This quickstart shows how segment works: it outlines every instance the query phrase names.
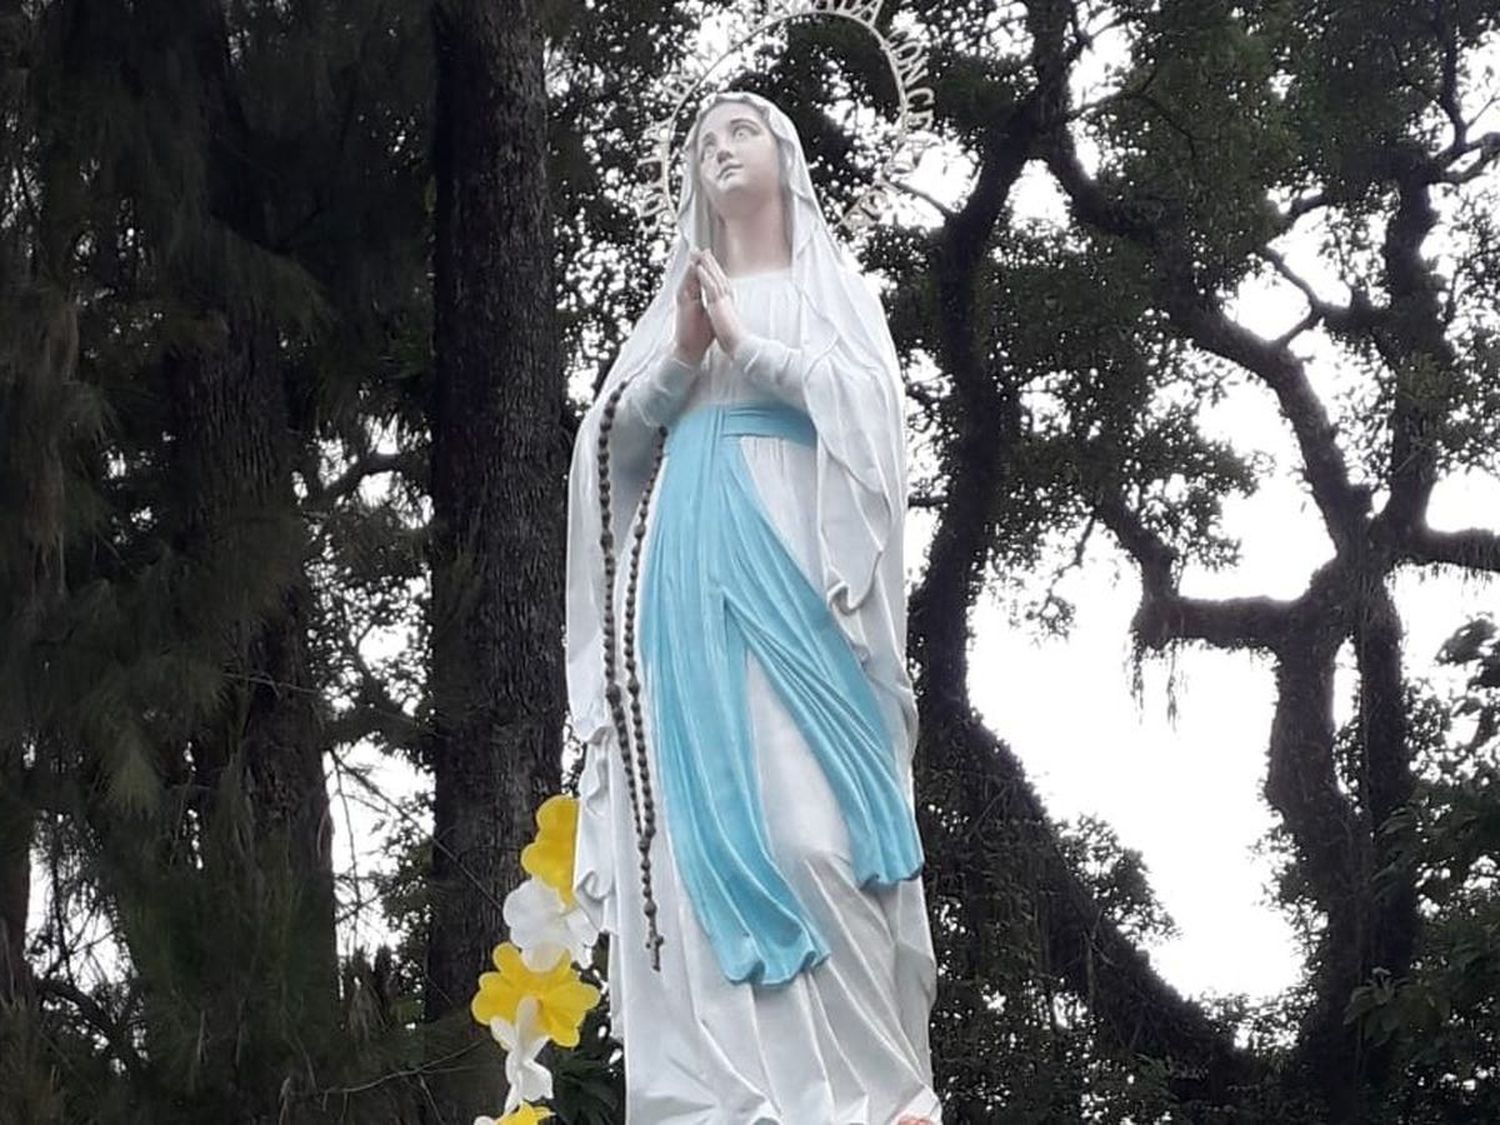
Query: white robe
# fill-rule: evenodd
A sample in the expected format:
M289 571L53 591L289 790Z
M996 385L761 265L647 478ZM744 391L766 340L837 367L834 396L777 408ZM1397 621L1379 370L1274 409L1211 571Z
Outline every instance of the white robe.
M861 890L854 879L848 831L822 769L752 655L746 681L757 764L774 857L832 946L828 959L783 985L769 987L728 982L677 878L659 783L654 784L658 826L651 853L653 891L662 943L660 973L650 967L628 781L612 733L589 745L581 782L574 892L594 923L612 934L609 985L614 1032L625 1048L628 1125L891 1125L906 1113L942 1120L932 1088L928 1024L937 979L921 878L873 891ZM805 409L795 354L772 344L744 347L734 363L713 345L696 376L671 361L640 375L622 397L615 419L622 450L646 440L650 423L702 405L777 397ZM781 438L749 436L738 439L767 515L816 589L821 580L812 497L816 491L816 451ZM741 320L756 339L794 345L802 338L802 308L786 270L732 279ZM851 639L894 629L871 601L839 622ZM642 667L644 724L652 780L658 779L647 668ZM628 560L619 559L615 605L623 615ZM880 698L893 730L902 730L900 707L887 694ZM881 562L900 583L900 553ZM911 776L903 753L901 777L910 798ZM650 566L648 536L641 574ZM904 620L894 632L904 641Z

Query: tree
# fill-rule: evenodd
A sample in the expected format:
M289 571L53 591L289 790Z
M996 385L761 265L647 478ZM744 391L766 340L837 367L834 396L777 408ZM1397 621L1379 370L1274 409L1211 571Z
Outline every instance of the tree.
M5 1011L6 1056L24 1073L4 1087L4 1116L25 1121L283 1115L356 1056L337 965L321 668L313 634L319 610L308 569L317 539L301 500L318 487L316 445L328 398L310 371L329 311L371 293L369 268L343 275L344 291L327 301L319 274L339 235L320 223L323 159L356 154L348 120L323 118L335 145L282 115L281 93L300 89L259 75L323 34L266 11L231 26L220 6L53 4L7 20L6 281L3 397L8 457L4 502L5 803L23 832L6 840L6 921L28 914L27 845L37 847L52 908L28 951L28 995ZM370 325L359 313L341 323L348 344ZM396 180L400 166L382 142L381 167ZM369 76L355 65L349 90Z
M1426 524L1427 505L1440 470L1494 469L1493 374L1483 319L1464 325L1488 256L1479 240L1449 281L1421 251L1440 222L1434 194L1476 181L1500 154L1500 137L1470 136L1460 62L1497 28L1488 6L1438 3L1312 8L1296 17L1274 5L1243 19L1227 6L1169 6L1140 18L1129 72L1099 120L1107 137L1132 140L1132 154L1094 176L1084 171L1067 128L1050 132L1043 156L1103 254L1124 254L1139 268L1150 299L1178 340L1247 372L1275 395L1335 552L1294 601L1192 599L1177 592L1182 556L1147 509L1107 475L1090 482L1092 512L1137 560L1146 592L1132 629L1143 648L1160 649L1182 640L1265 651L1275 658L1278 700L1270 737L1267 797L1286 825L1324 924L1313 968L1313 997L1292 1063L1298 1085L1326 1095L1326 1112L1337 1120L1368 1119L1379 1110L1391 1063L1385 1051L1362 1047L1344 1019L1349 997L1376 970L1402 975L1411 965L1420 930L1414 888L1400 878L1376 882L1394 858L1384 826L1413 799L1413 748L1404 701L1400 622L1389 578L1398 565L1500 568L1500 537L1490 530L1438 533ZM1372 413L1332 423L1293 345L1320 328L1379 390ZM1225 295L1262 263L1296 286L1309 304L1305 318L1274 341L1258 338L1225 312ZM1343 305L1325 299L1289 266L1277 243L1313 214L1326 220L1353 300ZM1359 670L1360 741L1352 755L1336 753L1331 696L1335 656L1344 641L1352 643ZM1384 239L1364 253L1356 229L1383 219ZM1451 230L1462 241L1482 234L1488 222L1463 218ZM1279 210L1266 201L1277 193L1291 200ZM1235 179L1209 171L1228 166L1240 172Z
M532 4L437 3L432 10L437 63L434 342L436 369L430 411L432 447L432 738L429 752L434 784L431 930L427 950L427 1017L433 1020L456 1012L472 1037L465 1004L490 947L505 931L498 904L518 878L520 850L533 831L532 812L560 782L562 693L561 604L555 587L563 566L565 460L561 426L565 393L556 358L541 36ZM503 1097L493 1054L487 1055L489 1080L472 1081L459 1069L435 1083L437 1120L455 1120Z

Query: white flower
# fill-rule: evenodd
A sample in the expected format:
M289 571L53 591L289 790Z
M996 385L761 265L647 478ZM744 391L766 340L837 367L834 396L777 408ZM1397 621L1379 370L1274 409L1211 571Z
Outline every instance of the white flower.
M554 888L533 875L509 893L503 905L503 915L513 942L521 950L523 963L532 971L544 971L556 964L561 953L567 952L571 960L582 966L590 964L592 947L598 939L598 932L580 905L568 908Z
M524 1101L535 1102L550 1099L553 1093L553 1078L549 1070L535 1060L549 1038L537 1025L538 1002L534 996L526 996L518 1003L516 1023L512 1024L497 1016L490 1020L491 1034L507 1053L505 1065L506 1078L510 1088L504 1108L505 1113L510 1113Z

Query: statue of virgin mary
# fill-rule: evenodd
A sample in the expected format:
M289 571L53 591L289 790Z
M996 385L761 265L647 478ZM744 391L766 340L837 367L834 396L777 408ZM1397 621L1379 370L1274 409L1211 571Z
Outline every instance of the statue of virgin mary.
M567 592L568 685L572 722L584 745L573 892L590 920L612 936L608 976L614 1035L624 1046L629 1125L891 1125L942 1121L932 1082L928 1027L937 975L924 897L911 768L918 724L905 658L903 535L906 494L903 386L881 302L824 220L793 123L768 99L735 90L707 98L686 137L676 236L661 289L630 334L579 430L570 469ZM637 690L625 721L627 676ZM636 542L638 569L624 562Z

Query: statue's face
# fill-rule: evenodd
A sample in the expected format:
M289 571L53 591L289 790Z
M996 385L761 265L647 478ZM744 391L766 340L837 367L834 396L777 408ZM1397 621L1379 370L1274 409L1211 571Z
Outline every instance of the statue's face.
M758 109L745 101L725 100L714 104L700 121L696 139L696 159L699 182L713 210L723 218L753 213L773 199L782 186L776 140Z

